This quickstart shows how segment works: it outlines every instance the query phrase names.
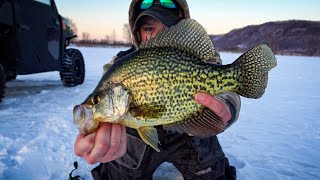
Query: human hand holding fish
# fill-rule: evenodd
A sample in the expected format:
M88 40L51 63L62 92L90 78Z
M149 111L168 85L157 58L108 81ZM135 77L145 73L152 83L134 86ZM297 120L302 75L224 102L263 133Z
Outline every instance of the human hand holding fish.
M103 162L103 163L107 162L112 161L122 156L126 153L127 148L127 144L126 131L125 127L119 124L106 123L100 122L98 127L93 133L86 135L79 133L75 142L74 147L75 154L83 158L90 164L94 164L98 162Z
M200 104L208 108L216 114L221 120L225 125L229 120L230 120L232 115L231 114L229 107L226 104L226 103L208 94L200 92L197 92L195 96L195 101ZM217 134L219 133L218 131Z

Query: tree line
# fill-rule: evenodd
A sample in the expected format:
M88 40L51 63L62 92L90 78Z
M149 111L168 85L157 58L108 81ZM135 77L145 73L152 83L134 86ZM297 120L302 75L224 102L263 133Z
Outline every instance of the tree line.
M90 33L86 32L82 32L81 34L78 34L78 29L75 23L71 18L67 18L71 29L77 36L76 38L72 39L71 43L72 43L79 46L131 46L132 42L131 37L131 33L129 24L124 24L123 27L123 34L124 40L119 40L118 35L114 29L111 34L107 34L104 38L97 39L99 38L92 38Z

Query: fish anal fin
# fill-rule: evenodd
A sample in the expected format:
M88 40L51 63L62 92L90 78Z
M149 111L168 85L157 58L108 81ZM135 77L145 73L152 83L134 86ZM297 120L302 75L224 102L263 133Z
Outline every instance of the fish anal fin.
M158 147L158 134L156 128L155 128L151 126L152 127L140 127L137 131L141 138L145 143L149 145L158 152L160 152L160 151Z
M165 129L171 131L175 132L184 133L194 136L205 137L215 135L220 133L224 131L226 126L222 121L220 117L217 116L214 112L207 108L203 108L195 114L184 120L177 122L165 125L164 126Z

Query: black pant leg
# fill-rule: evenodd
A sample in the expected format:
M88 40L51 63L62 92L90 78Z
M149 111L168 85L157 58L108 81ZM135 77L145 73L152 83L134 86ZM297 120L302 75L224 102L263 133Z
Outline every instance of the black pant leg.
M235 173L235 168L229 165L228 159L225 156L223 152L216 136L206 138L190 137L189 141L183 149L177 154L176 158L170 160L177 168L181 172L185 180L192 179L211 179L209 180L217 179L221 180L225 179L227 180L231 179L235 179L236 174Z

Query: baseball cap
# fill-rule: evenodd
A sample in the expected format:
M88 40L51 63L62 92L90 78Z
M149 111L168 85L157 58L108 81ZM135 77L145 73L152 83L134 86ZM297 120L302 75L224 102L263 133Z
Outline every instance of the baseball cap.
M181 20L180 16L179 15L179 9L171 9L165 8L159 5L155 5L148 9L141 11L141 12L136 19L135 23L134 24L134 30L137 30L139 27L140 20L145 16L150 16L160 21L165 25L168 27L174 25Z

